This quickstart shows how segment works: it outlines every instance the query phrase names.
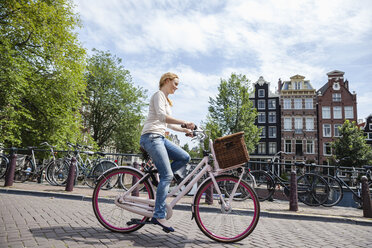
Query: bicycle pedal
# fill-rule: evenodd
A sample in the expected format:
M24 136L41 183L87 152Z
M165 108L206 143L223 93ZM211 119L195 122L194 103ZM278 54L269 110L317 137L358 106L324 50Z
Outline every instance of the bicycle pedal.
M142 222L140 219L131 219L131 221L127 222L128 227L130 225L140 225L149 224L153 224L151 221L147 220Z

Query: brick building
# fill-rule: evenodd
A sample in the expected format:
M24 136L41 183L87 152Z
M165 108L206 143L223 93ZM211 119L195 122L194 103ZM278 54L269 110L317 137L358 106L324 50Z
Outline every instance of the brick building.
M318 143L319 151L319 164L328 164L328 158L332 157L331 144L335 137L339 137L339 133L338 128L341 127L345 120L347 119L351 121L357 121L357 109L356 94L349 91L349 82L344 79L344 72L335 70L327 73L328 79L327 83L317 91L318 113L318 119L319 145Z
M286 163L291 163L297 161L303 161L309 163L318 162L317 116L316 107L316 91L311 84L309 80L305 80L305 77L300 75L295 75L290 78L290 81L281 82L279 78L278 87L278 91L280 95L281 113L281 124L282 128L281 145L281 150L287 152L282 157Z
M276 152L280 150L281 144L281 132L279 95L275 94L270 91L270 83L264 80L262 75L254 85L255 90L254 95L250 97L251 101L253 102L253 106L257 109L258 115L256 119L255 124L260 128L262 128L261 137L258 145L255 150L251 155L251 159L258 160L266 160L272 157Z
M364 124L364 130L366 137L367 144L369 144L372 148L372 114L370 115L366 118L365 126Z

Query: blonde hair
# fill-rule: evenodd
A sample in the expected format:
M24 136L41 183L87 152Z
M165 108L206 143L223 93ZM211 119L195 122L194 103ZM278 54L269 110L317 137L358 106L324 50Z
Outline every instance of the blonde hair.
M159 84L159 89L161 89L165 83L167 79L174 80L176 78L180 78L174 73L168 72L164 74L163 74L160 79ZM171 107L172 105L173 107L173 104L171 100L167 97L167 100Z

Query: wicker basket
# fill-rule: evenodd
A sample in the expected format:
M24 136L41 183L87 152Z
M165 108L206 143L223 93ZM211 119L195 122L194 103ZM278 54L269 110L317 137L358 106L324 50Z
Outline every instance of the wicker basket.
M245 142L244 141L244 132L240 132L233 134L219 138L215 140L213 146L218 163L220 168L223 169L229 168L238 165L245 163L249 161L249 157Z

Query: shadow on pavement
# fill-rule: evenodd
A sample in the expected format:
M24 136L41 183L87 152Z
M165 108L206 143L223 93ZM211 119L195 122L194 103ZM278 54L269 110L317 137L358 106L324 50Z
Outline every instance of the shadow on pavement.
M188 239L186 236L178 234L177 232L170 234L163 233L163 232L160 228L158 233L148 232L144 233L134 232L125 234L110 232L104 228L96 227L79 227L77 228L69 226L54 226L52 227L30 228L30 231L34 237L46 238L49 240L59 240L64 242L67 244L72 244L72 243L84 245L105 245L109 246L115 244L120 245L119 241L130 241L130 246L151 247L156 247L160 246L165 247L183 247L189 244L198 245L205 244L215 245L219 243L212 240L210 240L206 237L206 240Z

